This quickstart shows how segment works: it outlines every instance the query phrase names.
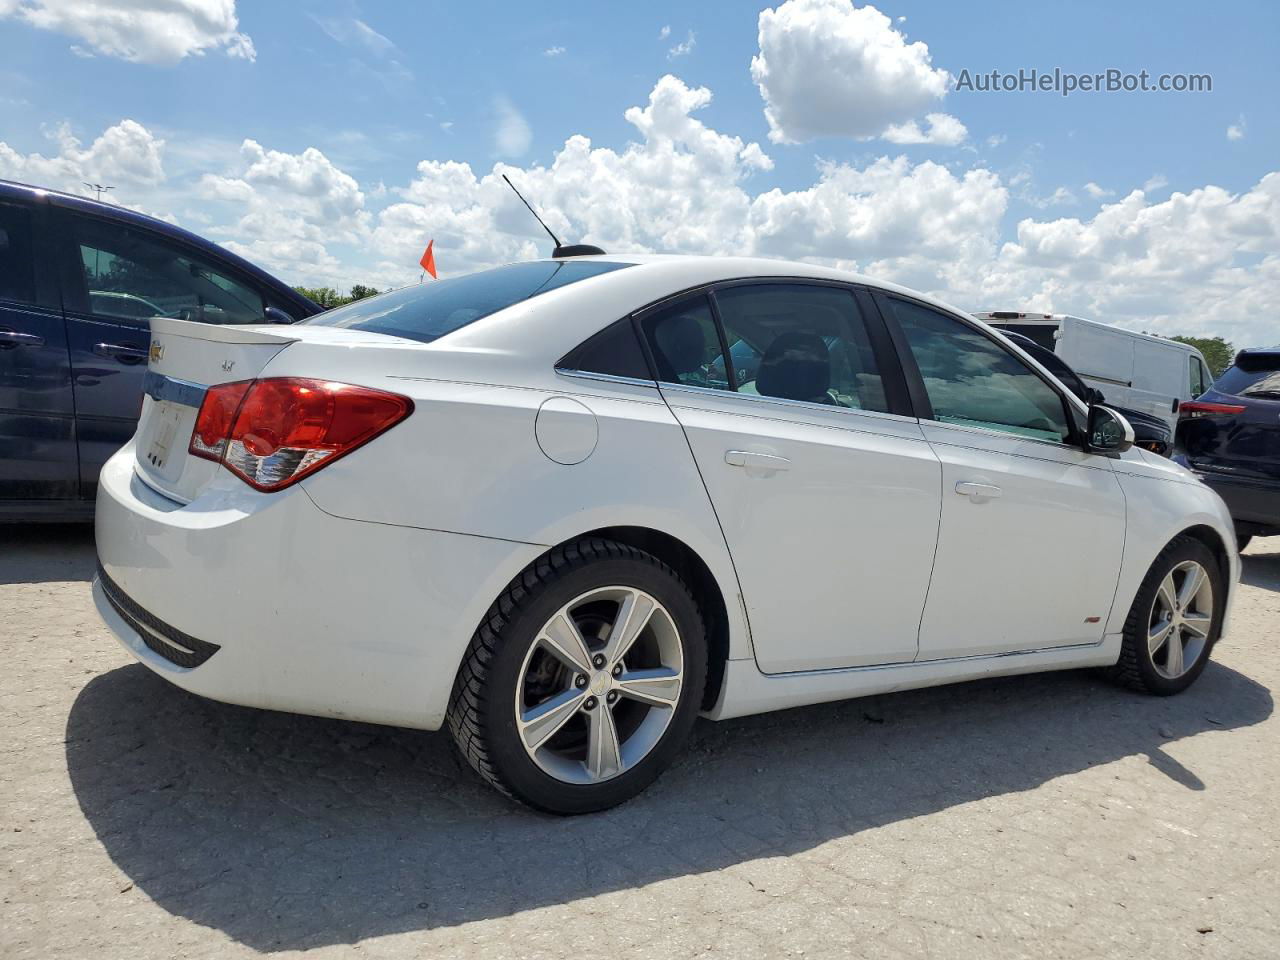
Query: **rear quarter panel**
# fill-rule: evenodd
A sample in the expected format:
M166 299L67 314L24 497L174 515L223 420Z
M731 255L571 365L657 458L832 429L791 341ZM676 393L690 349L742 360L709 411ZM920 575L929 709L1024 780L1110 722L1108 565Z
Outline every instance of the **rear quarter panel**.
M302 342L281 353L263 374L321 376L357 382L407 395L414 400L415 413L386 434L301 482L320 510L338 517L494 538L550 547L604 526L635 526L658 530L680 540L701 557L718 581L729 617L731 658L752 656L736 578L723 535L682 431L655 387L555 375L555 389L438 380L395 373L390 375L357 370L344 351L310 349ZM582 406L580 427L594 427L597 439L587 458L573 465L554 461L543 449L535 430L540 409L551 398L566 398ZM385 350L387 363L410 351Z

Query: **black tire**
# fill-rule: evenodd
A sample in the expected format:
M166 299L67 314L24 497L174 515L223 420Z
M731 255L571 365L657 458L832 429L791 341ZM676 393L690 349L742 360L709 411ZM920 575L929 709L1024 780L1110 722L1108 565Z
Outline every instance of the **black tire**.
M1124 626L1120 657L1109 673L1114 681L1137 691L1160 696L1174 695L1188 688L1205 669L1221 631L1226 595L1225 577L1213 552L1202 541L1186 536L1178 536L1159 554L1139 588ZM1213 588L1213 618L1208 637L1196 663L1178 678L1171 679L1159 674L1148 646L1148 634L1152 609L1160 584L1175 566L1187 560L1195 560L1206 570Z
M683 745L697 717L706 684L707 654L703 621L691 591L667 564L640 549L602 538L586 538L554 549L520 573L494 602L471 640L454 684L447 715L447 725L463 757L482 778L502 793L534 808L554 814L567 815L598 811L620 804L640 793L666 768ZM555 778L539 767L527 753L517 731L513 702L524 658L542 627L562 606L590 590L609 585L631 586L646 591L667 609L680 635L684 659L684 680L676 707L664 733L646 757L620 774L597 783L575 784Z
M1237 544L1238 552L1243 552L1253 539L1252 535L1237 534Z

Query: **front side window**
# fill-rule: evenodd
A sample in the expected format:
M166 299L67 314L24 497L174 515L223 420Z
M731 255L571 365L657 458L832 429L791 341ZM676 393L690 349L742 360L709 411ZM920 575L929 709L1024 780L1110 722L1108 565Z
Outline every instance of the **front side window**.
M1195 356L1190 356L1190 396L1194 398L1198 397L1209 389L1212 385L1212 379L1200 358Z
M180 247L151 236L138 229L105 221L76 218L73 231L85 284L89 313L108 319L143 324L156 316L216 324L265 323L262 295Z
M715 298L729 348L734 384L740 393L882 412L889 410L873 347L851 291L812 284L769 283L728 287L716 291Z
M34 264L31 218L30 210L22 206L0 204L0 300L32 305L35 301Z
M887 298L920 370L935 419L940 422L989 429L1045 441L1068 442L1071 438L1062 397L1020 360L974 328L930 308L895 298Z

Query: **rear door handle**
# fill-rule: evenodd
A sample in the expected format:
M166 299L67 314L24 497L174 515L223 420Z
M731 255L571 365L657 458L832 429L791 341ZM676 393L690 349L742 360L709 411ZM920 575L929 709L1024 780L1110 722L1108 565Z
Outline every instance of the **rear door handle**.
M19 346L42 347L45 343L44 338L34 334L4 329L0 329L0 349L13 349Z
M1002 496L1002 489L997 486L974 482L963 482L956 483L955 490L957 494L969 497L971 502L980 504Z
M738 450L730 450L725 453L725 461L728 465L747 468L748 472L757 471L769 473L784 471L790 468L791 461L783 457L768 454Z
M136 364L147 361L147 351L140 347L129 344L98 343L93 349L94 354L115 359L126 364Z

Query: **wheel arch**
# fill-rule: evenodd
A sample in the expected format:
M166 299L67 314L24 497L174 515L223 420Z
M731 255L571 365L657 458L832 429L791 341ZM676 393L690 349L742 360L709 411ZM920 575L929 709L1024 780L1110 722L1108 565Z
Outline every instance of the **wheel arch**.
M650 527L621 525L597 528L570 538L550 548L555 549L575 540L590 537L599 537L619 542L650 553L673 568L692 590L704 621L708 646L708 669L702 709L711 709L719 697L730 652L730 620L724 590L706 562L692 547L673 535Z
M1186 536L1201 542L1213 553L1223 576L1229 581L1231 576L1230 549L1224 541L1220 532L1213 527L1203 524L1188 527L1177 536Z

